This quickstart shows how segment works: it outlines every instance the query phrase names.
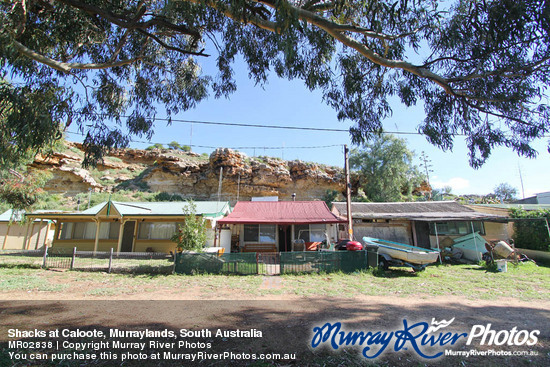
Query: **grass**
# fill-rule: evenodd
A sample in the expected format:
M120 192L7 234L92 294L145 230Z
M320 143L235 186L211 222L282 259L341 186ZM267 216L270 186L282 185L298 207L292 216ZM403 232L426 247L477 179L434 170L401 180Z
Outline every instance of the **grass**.
M207 274L189 275L155 274L128 274L97 272L85 272L69 271L60 273L22 265L13 265L0 267L0 292L27 291L36 291L60 293L67 292L82 292L87 295L96 296L110 296L120 294L146 293L155 291L184 292L191 290L199 294L208 295L220 294L229 298L234 294L232 290L253 296L271 295L291 295L307 297L336 297L383 296L429 298L435 296L453 296L471 299L482 299L495 300L501 298L512 298L525 301L550 299L550 268L538 266L532 263L524 263L517 266L510 264L507 273L490 272L478 265L430 266L422 273L414 273L406 269L393 269L387 272L367 271L350 274L337 273L323 274L281 275L282 287L274 289L261 287L265 276L211 275Z
M523 263L516 266L509 264L508 273L497 273L489 271L483 266L475 265L456 265L450 266L444 265L428 267L424 272L414 273L406 269L393 269L387 272L374 271L368 271L350 275L340 273L328 274L313 274L308 276L307 287L303 282L303 276L283 275L285 286L295 294L306 296L333 296L338 294L348 297L354 297L359 295L394 296L408 296L415 295L422 297L450 295L472 299L496 299L502 297L509 297L524 300L550 299L550 268L538 266L532 263Z
M54 292L60 292L68 288L68 285L60 284L52 284L49 280L47 276L45 276L41 270L30 268L27 266L9 266L0 268L0 274L3 274L0 278L0 291L31 291ZM38 276L37 272L41 272Z

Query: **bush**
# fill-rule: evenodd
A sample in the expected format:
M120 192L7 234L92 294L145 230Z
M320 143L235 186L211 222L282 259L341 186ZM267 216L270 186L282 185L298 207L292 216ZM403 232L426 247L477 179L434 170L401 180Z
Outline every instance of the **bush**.
M165 148L164 147L163 144L159 143L155 143L155 144L144 149L146 150L161 149L161 150Z
M523 220L514 222L514 234L513 238L516 247L542 251L550 251L550 235L548 231L547 222L550 218L550 210L527 211L523 209L518 209L512 208L509 215L513 218L518 218Z
M184 201L183 197L178 194L169 193L165 192L160 192L158 193L157 193L151 197L151 201L162 202L183 201Z
M196 216L196 205L190 200L184 209L186 217L184 224L180 225L177 231L170 240L177 243L178 250L193 251L201 251L206 242L206 220L201 216Z

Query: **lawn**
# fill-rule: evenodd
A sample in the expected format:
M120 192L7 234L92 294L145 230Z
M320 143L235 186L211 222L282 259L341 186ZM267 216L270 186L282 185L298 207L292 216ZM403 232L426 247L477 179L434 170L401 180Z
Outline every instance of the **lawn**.
M305 366L454 366L549 366L548 314L550 295L550 268L526 263L515 266L510 264L506 273L492 272L479 265L430 266L424 272L416 273L404 268L393 268L389 271L368 271L349 274L336 273L271 276L259 275L182 275L113 273L82 271L61 271L45 270L35 265L15 264L0 266L0 297L5 329L23 325L29 329L44 328L45 323L59 328L100 329L118 328L130 330L155 329L221 329L225 330L257 328L265 332L264 338L246 339L246 351L298 352L296 365ZM387 330L404 318L417 321L445 320L457 318L452 325L459 331L469 331L474 324L491 324L493 330L511 330L516 327L527 330L540 329L541 333L537 347L520 349L504 346L497 350L537 350L537 357L473 357L449 356L435 362L419 361L412 353L390 352L370 365L355 348L333 351L309 349L311 327L335 319L360 330ZM243 339L218 339L209 337L202 341L214 342L212 351L243 351ZM23 363L22 365L111 366L113 361L95 360L44 364ZM267 361L257 364L244 360L232 364L240 366L288 366L288 361ZM4 330L4 344L0 343L0 365L13 365L7 353ZM458 350L488 349L477 344L472 346L456 346ZM182 361L163 361L153 365L180 366ZM218 361L199 365L226 366L228 361ZM129 366L151 365L137 361Z
M108 274L104 272L91 272L71 271L57 272L26 265L6 265L0 268L0 298L17 298L17 292L38 292L51 295L57 294L66 296L72 294L76 297L99 297L108 298L115 295L134 294L152 294L162 292L169 298L171 293L180 297L183 291L192 298L199 298L215 296L228 299L245 297L258 298L268 295L272 297L333 297L350 298L366 296L380 296L428 298L434 296L454 296L469 299L480 299L489 300L501 298L512 298L525 301L536 300L550 300L550 268L536 265L532 263L521 263L517 265L510 264L506 273L492 272L479 265L430 266L424 272L416 273L404 268L395 268L386 272L377 270L346 274L340 273L289 275L270 277L259 275L242 276L228 275ZM269 286L275 277L277 286ZM265 286L267 279L269 284Z

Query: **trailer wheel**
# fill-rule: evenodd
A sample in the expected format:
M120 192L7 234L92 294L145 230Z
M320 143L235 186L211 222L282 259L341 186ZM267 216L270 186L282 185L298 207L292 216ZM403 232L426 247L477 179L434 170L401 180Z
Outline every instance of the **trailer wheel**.
M378 268L382 270L388 270L389 266L389 264L387 260L384 257L380 256L379 259L378 264Z

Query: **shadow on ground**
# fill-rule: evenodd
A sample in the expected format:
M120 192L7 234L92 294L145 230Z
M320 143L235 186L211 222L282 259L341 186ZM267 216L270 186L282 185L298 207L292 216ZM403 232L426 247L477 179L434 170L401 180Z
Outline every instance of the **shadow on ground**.
M439 304L419 300L400 305L398 299L374 303L335 299L305 299L291 301L161 301L20 301L0 302L1 323L0 328L0 365L12 365L7 341L21 338L8 339L8 329L37 330L103 330L108 337L104 340L109 341L109 329L132 330L172 330L179 334L180 329L196 330L209 329L213 335L197 338L159 338L153 339L117 338L117 340L136 342L154 340L169 342L181 341L211 343L211 349L160 348L148 345L143 352L149 355L159 352L187 353L204 350L210 353L296 353L296 360L270 360L266 361L240 360L210 360L195 362L172 360L157 361L131 360L124 364L130 366L227 366L271 366L344 366L363 365L368 362L360 355L361 348L350 347L333 351L326 347L311 349L312 329L327 322L341 321L346 330L383 331L403 329L403 320L414 322L456 319L445 331L469 332L474 324L491 324L491 330L510 330L515 327L519 330L540 330L539 341L535 347L492 347L498 350L537 350L537 357L479 356L470 358L445 356L435 361L419 359L410 351L393 352L389 349L369 365L390 366L509 366L550 366L550 311L535 307L507 307L501 306L481 307L463 304ZM216 337L214 333L218 330L244 330L257 329L264 335L260 338ZM65 361L63 366L103 366L120 365L112 360L95 360L91 361ZM489 349L485 346L465 345L464 340L450 348L454 350ZM78 338L44 338L45 341L79 340ZM141 352L136 349L111 349L110 352ZM59 365L55 363L33 361L32 365ZM92 341L88 337L78 341ZM87 347L89 353L95 352Z

